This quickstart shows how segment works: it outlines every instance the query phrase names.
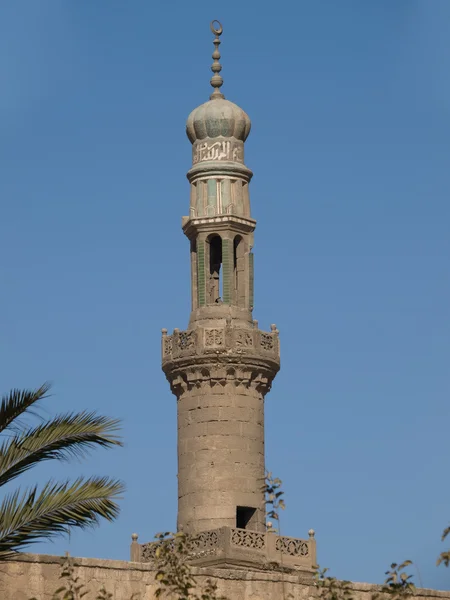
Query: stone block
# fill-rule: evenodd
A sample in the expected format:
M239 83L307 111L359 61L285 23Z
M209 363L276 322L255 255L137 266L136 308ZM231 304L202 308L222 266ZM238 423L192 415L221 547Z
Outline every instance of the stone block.
M179 439L183 439L190 438L205 436L208 434L208 423L191 423L185 426L181 426L178 431Z
M234 523L236 518L236 511L234 507L228 504L228 505L221 504L217 505L212 505L209 504L205 505L200 505L195 507L194 512L194 516L196 520L200 521L206 519L226 519Z
M253 393L250 389L249 392L245 394L241 393L237 393L233 396L233 400L232 405L238 407L251 408L258 411L263 411L264 404L264 400L262 399L261 395L257 393Z
M254 439L258 440L259 439L264 438L264 428L257 423L243 422L240 423L241 433L242 436L248 439Z
M254 409L247 407L225 406L220 408L219 413L220 420L254 422L256 418L256 412Z
M234 421L217 421L213 422L209 422L207 425L207 432L208 436L242 436L241 423Z
M209 406L207 407L203 407L199 409L188 411L189 417L191 423L200 423L212 421L219 421L221 412L223 410L222 407L214 406Z

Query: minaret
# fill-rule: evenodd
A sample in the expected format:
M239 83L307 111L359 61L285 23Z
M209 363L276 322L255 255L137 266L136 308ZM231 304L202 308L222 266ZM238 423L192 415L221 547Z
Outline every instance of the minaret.
M278 535L265 526L264 399L280 366L278 329L271 324L269 333L259 330L257 321L253 319L253 234L256 224L250 213L249 185L253 173L244 165L244 144L250 132L250 120L246 113L223 96L219 46L223 27L214 20L210 27L215 35L210 100L195 109L188 117L186 129L192 148L192 166L187 175L190 185L190 214L182 219L183 230L190 242L192 306L187 331L176 330L170 335L162 329L162 367L177 399L178 437L178 508L177 531L187 534L190 563L200 566L281 570L294 569L311 579L317 563L315 533L311 529L307 540ZM132 561L154 563L158 547L157 542L139 543L137 534L133 534L130 555Z
M194 534L223 527L265 532L264 480L265 476L264 435L264 399L279 368L279 344L277 326L271 325L270 332L262 332L253 318L253 233L257 222L251 218L249 188L252 172L244 163L244 144L250 132L250 119L243 110L223 96L219 45L223 27L214 20L210 27L215 36L211 83L213 90L209 100L194 110L188 117L186 131L192 146L192 166L187 175L190 185L189 216L182 218L183 231L190 241L192 306L188 330L175 330L171 336L163 329L162 346L162 367L177 399L178 415L178 530Z

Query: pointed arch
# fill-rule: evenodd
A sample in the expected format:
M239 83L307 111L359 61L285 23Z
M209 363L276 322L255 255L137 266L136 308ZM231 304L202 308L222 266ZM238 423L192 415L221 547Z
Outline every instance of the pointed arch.
M217 234L212 234L207 240L209 247L209 283L207 292L208 304L215 304L221 301L220 300L222 295L222 286L223 286L221 269L222 265L222 238Z

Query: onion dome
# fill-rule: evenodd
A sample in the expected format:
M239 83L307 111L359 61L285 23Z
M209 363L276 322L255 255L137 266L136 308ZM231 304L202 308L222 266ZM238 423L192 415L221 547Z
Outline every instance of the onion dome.
M187 135L191 143L207 138L226 137L232 137L243 142L247 139L251 126L250 118L240 107L230 101L226 100L220 89L223 83L220 73L222 67L219 61L220 56L219 49L220 41L219 37L224 30L218 21L212 21L211 30L216 36L214 41L215 49L212 55L214 61L212 66L213 76L210 82L214 90L209 101L201 105L192 111L187 120L186 129Z
M249 134L251 126L250 118L239 106L223 98L218 98L209 101L201 105L192 111L187 120L186 129L187 135L191 143L206 138L213 138L221 136L228 137L233 137L244 142Z

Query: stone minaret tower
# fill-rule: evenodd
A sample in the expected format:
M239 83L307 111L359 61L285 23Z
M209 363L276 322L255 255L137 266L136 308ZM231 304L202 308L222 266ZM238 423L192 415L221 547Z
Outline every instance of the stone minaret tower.
M192 166L187 175L190 185L190 214L182 219L183 230L190 243L192 304L189 325L186 331L175 329L172 336L163 329L162 346L162 367L178 401L178 530L195 533L227 526L266 532L263 488L265 473L264 444L264 399L279 368L279 344L277 327L272 324L270 332L260 331L252 315L254 301L253 284L253 233L257 222L251 218L249 188L252 172L244 163L244 143L250 132L250 119L241 108L226 99L221 91L222 82L219 47L222 26L215 20L210 26L215 36L211 83L213 90L209 101L196 108L188 117L186 131L192 146Z
M307 540L278 535L265 526L264 399L280 366L278 331L272 324L269 332L261 331L253 317L253 233L257 223L251 218L249 188L252 173L244 163L244 144L250 132L250 119L243 110L225 98L221 91L222 82L219 47L223 27L215 20L210 26L214 35L212 93L209 101L196 108L187 119L187 135L193 147L192 166L187 175L190 185L190 214L182 219L183 230L190 241L192 306L188 330L162 331L162 367L177 399L178 431L178 508L177 531L187 534L190 562L195 565L258 570L295 569L311 578L316 564L316 543L312 529ZM138 543L138 534L132 534L131 561L154 563L158 542Z

